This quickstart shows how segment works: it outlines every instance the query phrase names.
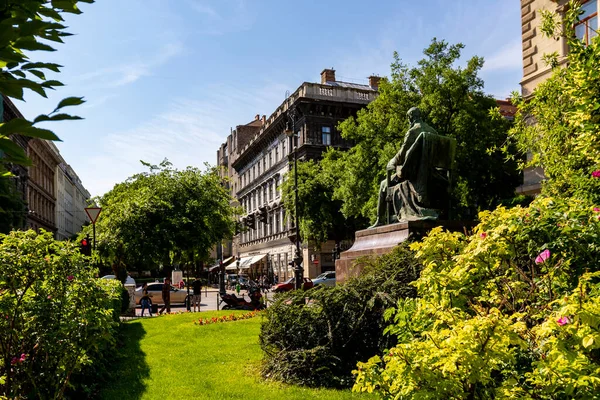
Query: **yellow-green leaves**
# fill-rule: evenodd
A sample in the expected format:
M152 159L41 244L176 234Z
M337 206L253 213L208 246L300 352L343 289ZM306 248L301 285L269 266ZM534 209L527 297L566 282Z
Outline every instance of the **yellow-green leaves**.
M552 396L587 399L600 392L600 360L597 355L600 347L600 208L582 200L565 200L539 197L529 207L501 208L480 214L480 222L471 236L445 232L437 227L422 241L411 246L424 268L416 284L418 299L400 301L395 309L385 312L391 325L385 331L396 336L399 343L382 359L360 364L355 390L375 390L386 398L548 398Z

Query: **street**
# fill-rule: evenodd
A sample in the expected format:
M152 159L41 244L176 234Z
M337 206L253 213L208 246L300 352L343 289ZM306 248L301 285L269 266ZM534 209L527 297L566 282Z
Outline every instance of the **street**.
M218 289L212 288L203 288L202 293L200 307L200 311L213 311L217 310L217 304L220 299L218 293ZM186 312L186 308L184 304L178 303L171 306L171 312ZM239 297L244 297L245 301L249 301L248 292L245 290L241 290ZM273 299L273 292L262 293L264 294L269 302ZM135 316L141 316L141 306L137 305L135 312ZM227 290L227 293L232 294L236 294L235 290ZM218 307L220 310L226 303L222 303ZM148 315L147 309L146 311L145 309L144 316ZM159 305L159 311L162 306L163 305Z

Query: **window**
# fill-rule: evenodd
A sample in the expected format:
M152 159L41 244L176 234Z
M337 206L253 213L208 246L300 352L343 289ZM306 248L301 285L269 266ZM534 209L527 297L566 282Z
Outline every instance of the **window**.
M260 159L257 164L257 175L260 176L261 174L261 170Z
M277 144L277 146L275 148L275 162L278 162L279 160L279 144Z
M280 229L280 210L277 210L275 213L275 218L274 231L275 229L274 233L279 233Z
M269 183L269 200L272 201L273 199L273 183Z
M272 167L273 163L272 156L273 155L272 152L273 151L269 152L269 165L268 163L269 168Z
M328 146L332 145L331 144L331 128L329 127L322 127L322 144Z
M267 170L267 162L266 157L263 157L263 172Z
M263 201L266 206L267 203L267 187L265 186L263 190Z
M592 39L598 34L598 8L597 0L590 0L582 5L580 9L584 12L579 17L580 21L575 26L575 33L577 37L583 41L586 45L590 44Z
M276 177L275 180L275 193L276 197L279 197L279 190L278 192L279 186L279 177Z

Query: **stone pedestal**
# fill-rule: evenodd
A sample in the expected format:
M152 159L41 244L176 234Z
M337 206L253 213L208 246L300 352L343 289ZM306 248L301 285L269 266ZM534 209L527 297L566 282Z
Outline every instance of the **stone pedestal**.
M394 247L410 238L419 239L426 235L429 231L435 227L440 226L447 230L454 231L460 231L468 234L475 224L471 221L467 222L459 221L420 220L414 221L402 222L359 231L355 232L355 241L353 246L348 250L340 254L340 259L336 260L335 266L336 274L336 283L342 283L351 277L358 276L363 269L363 265L356 261L359 257L368 256L379 256L390 252Z

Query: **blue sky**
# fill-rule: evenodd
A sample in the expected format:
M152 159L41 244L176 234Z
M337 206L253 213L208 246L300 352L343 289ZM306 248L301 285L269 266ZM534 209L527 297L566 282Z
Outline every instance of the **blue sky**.
M58 78L67 84L45 99L29 94L25 103L17 101L16 105L29 118L51 111L61 98L74 95L84 96L88 103L70 111L86 118L82 121L68 121L50 125L63 141L58 146L64 158L76 171L92 195L100 195L111 189L113 185L144 169L138 160L157 163L166 157L178 168L216 163L216 151L234 126L249 122L257 114L271 114L284 99L286 90L293 91L304 81L318 82L322 69L333 67L339 80L365 83L370 74L388 75L393 52L397 50L405 63L414 64L433 37L466 44L463 60L473 55L482 56L487 60L483 72L487 92L503 99L518 88L522 76L521 55L520 6L518 1L496 0L429 0L415 1L306 0L298 1L268 0L98 0L95 4L80 6L85 14L68 18L69 31L75 34L53 53L43 55L44 60L57 62L65 67Z

